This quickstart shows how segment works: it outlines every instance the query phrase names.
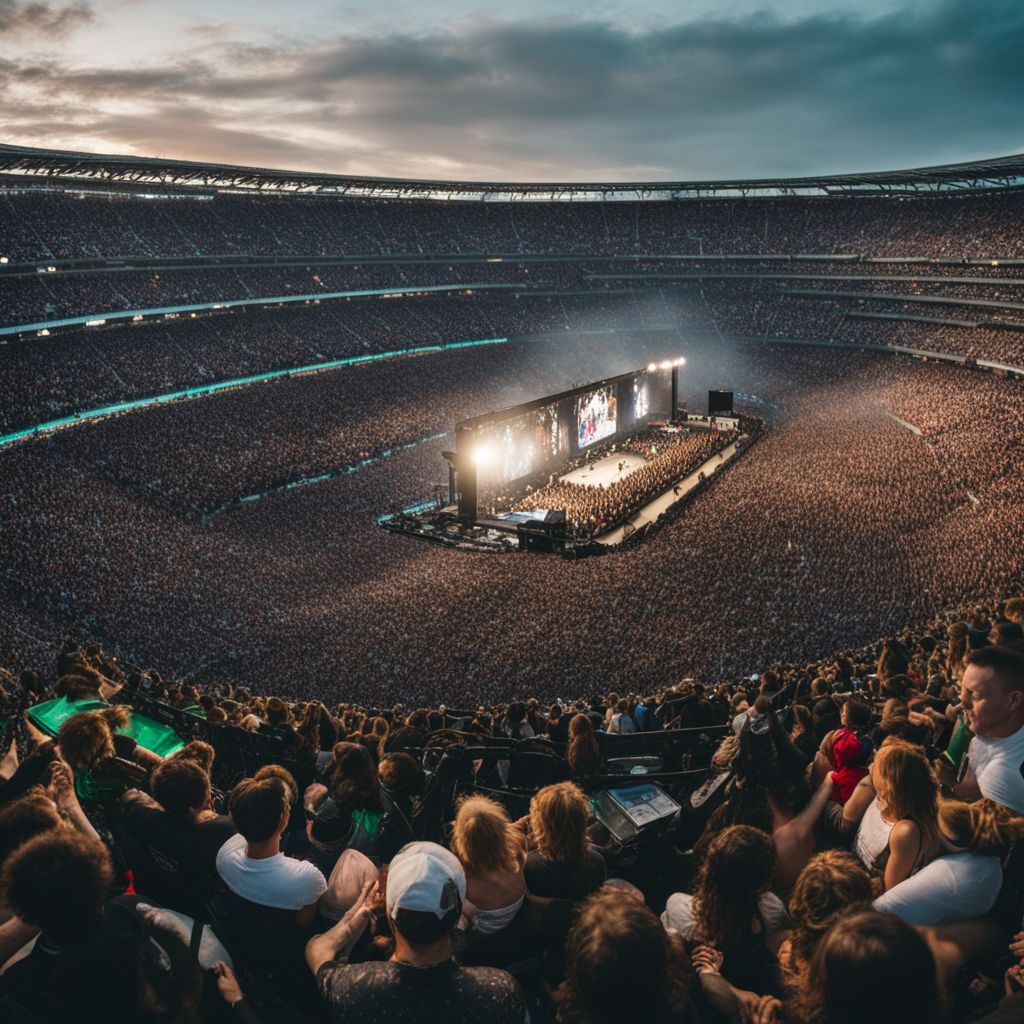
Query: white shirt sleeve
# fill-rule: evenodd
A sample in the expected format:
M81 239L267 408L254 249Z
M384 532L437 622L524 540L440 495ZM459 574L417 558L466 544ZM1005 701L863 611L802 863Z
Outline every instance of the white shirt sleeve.
M770 937L789 930L792 926L784 904L778 896L773 893L769 892L762 895L759 900L759 906Z
M667 902L665 910L661 916L662 922L666 930L678 933L686 942L695 939L696 929L696 922L693 910L693 898L690 894L682 893L676 893L671 896Z
M322 872L314 865L308 862L295 861L294 863L301 865L301 872L296 873L297 892L302 900L300 907L304 907L317 902L327 889L327 882ZM300 879L303 884L299 885Z

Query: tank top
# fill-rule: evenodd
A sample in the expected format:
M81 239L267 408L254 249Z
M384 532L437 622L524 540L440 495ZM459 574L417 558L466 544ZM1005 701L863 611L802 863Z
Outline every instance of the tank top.
M869 871L875 867L879 856L888 848L889 838L894 825L883 820L876 797L868 807L860 823L854 845L855 853Z

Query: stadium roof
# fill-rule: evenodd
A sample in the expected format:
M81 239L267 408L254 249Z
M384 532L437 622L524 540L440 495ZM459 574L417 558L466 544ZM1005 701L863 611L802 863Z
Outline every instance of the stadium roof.
M162 191L187 192L239 191L247 193L394 198L424 198L470 200L664 200L706 197L742 197L860 195L914 195L1024 187L1024 154L967 163L902 170L812 177L662 182L487 182L404 179L329 174L141 157L49 150L0 144L0 176L9 184L26 182L64 187L127 187L135 191L156 187Z

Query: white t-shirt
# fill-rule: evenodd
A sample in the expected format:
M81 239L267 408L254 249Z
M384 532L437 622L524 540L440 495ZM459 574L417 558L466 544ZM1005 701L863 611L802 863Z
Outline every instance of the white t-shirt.
M229 838L218 852L216 860L217 871L223 881L235 894L260 905L279 909L298 910L316 902L326 890L327 884L322 872L313 864L289 858L280 853L272 857L254 860L245 856L246 840L241 834Z
M665 910L661 916L661 920L666 930L676 932L686 941L692 941L699 938L692 894L676 893L669 897ZM769 943L781 941L781 933L788 931L791 926L784 904L774 893L766 892L759 897L759 906L768 933L766 937Z
M888 845L893 824L883 819L876 797L869 805L862 818L854 842L854 851L858 857L868 870L872 870L878 858Z
M999 858L970 852L961 852L936 858L913 876L898 884L874 901L874 909L894 913L912 925L928 925L973 919L986 914L996 902L1002 883L1002 868Z
M970 743L968 756L982 795L1020 814L1024 814L1024 740L1024 726L1008 737L1000 738L975 736Z

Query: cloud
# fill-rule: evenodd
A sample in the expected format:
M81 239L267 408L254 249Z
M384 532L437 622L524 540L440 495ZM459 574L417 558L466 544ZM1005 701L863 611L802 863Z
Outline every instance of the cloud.
M868 19L845 11L780 20L766 13L747 18L706 17L637 32L600 20L527 22L475 19L444 31L348 35L314 41L287 38L257 45L213 38L192 56L134 66L70 66L55 60L7 60L0 72L21 100L0 124L7 135L40 144L54 121L65 117L70 135L102 147L189 158L383 175L575 180L686 179L853 171L980 158L1024 149L1019 97L1024 94L1024 6L1015 0L932 0Z
M82 0L69 4L57 5L39 0L0 0L0 34L9 34L15 36L42 35L53 35L62 36L94 20L94 14L90 5Z

